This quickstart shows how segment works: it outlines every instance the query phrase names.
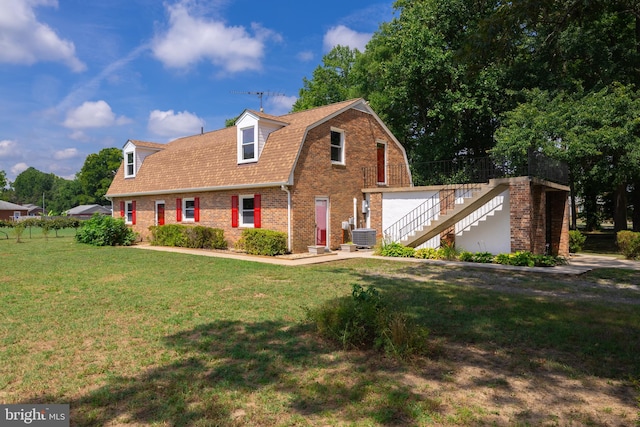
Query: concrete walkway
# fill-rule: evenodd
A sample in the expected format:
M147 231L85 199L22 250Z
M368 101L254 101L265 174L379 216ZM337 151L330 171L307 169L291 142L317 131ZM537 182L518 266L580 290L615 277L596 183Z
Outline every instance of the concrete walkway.
M136 244L132 248L224 258L286 266L295 266L317 264L356 258L376 258L399 262L422 263L436 265L445 265L472 268L479 268L508 271L537 272L535 273L578 275L599 268L620 268L640 270L640 261L623 260L612 257L588 255L584 254L573 254L569 259L568 265L562 265L554 267L524 267L454 261L434 260L427 260L411 258L388 258L375 256L372 250L359 250L355 252L347 252L337 251L321 255L303 254L292 256L273 257L267 256L255 256L229 251L208 250L155 246L147 244Z

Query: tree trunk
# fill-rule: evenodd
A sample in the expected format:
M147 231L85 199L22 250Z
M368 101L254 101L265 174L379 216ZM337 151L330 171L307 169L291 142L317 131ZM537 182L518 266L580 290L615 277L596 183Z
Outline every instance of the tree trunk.
M634 183L634 188L631 194L631 200L633 207L632 219L633 225L633 232L640 232L640 181Z
M615 187L614 193L614 230L616 231L627 230L627 205L626 188L626 184L620 184Z

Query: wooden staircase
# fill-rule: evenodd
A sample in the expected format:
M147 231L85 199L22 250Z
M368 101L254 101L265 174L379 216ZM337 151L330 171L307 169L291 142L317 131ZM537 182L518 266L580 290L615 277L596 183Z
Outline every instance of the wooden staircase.
M457 204L444 214L440 214L437 219L431 220L429 225L416 228L412 233L400 240L401 244L411 247L416 247L439 235L449 229L455 226L455 224L463 219L509 188L509 184L501 180L492 180L487 184L482 184L479 190L472 195L472 197L464 198L462 203Z

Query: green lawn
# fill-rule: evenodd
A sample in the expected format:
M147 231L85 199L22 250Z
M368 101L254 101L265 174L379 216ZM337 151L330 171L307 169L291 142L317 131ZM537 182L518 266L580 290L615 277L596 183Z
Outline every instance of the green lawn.
M546 381L552 374L583 384L615 384L620 391L620 408L627 408L640 378L640 272L601 271L579 280L590 280L596 287L577 290L578 281L551 275L509 274L377 260L342 261L317 266L285 267L249 262L116 247L98 248L74 243L73 230L58 238L33 235L22 243L0 237L0 403L71 403L72 425L136 424L149 425L466 425L499 423L507 418L509 425L537 425L537 419L522 409L519 415L477 403L482 392L514 394L518 378ZM401 363L376 354L344 351L316 338L310 325L304 323L304 309L350 293L352 284L373 285L431 330L430 355ZM465 349L508 361L508 366L486 366L487 378L476 383L473 396L461 389L463 371L472 368ZM576 420L595 424L614 415L633 425L638 411L603 407L600 412L587 412L588 402ZM573 425L550 409L542 420L562 420L558 425ZM537 288L573 297L559 298L536 294ZM517 292L505 292L497 286L507 285Z

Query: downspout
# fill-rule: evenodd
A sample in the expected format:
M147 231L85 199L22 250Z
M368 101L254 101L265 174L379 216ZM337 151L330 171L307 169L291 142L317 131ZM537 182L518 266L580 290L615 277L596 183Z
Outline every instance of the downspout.
M281 185L281 190L287 192L287 231L288 229L287 235L287 239L288 251L290 252L292 251L292 247L291 224L291 193L288 187L284 185Z

